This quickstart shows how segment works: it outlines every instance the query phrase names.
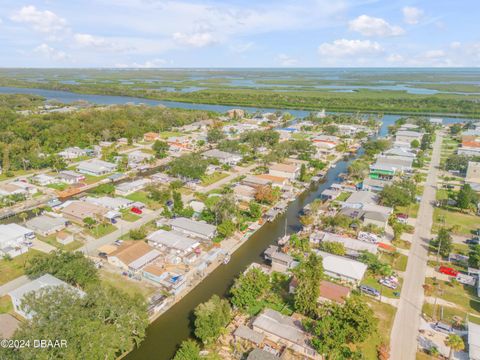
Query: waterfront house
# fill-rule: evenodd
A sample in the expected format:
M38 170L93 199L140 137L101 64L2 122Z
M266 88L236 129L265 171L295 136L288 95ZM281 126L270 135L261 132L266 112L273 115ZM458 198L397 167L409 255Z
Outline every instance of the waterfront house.
M350 283L359 284L363 278L365 274L367 269L367 265L361 262L344 257L335 255L325 252L317 250L313 250L316 254L322 257L322 261L325 275Z
M381 155L377 157L375 165L388 166L396 172L394 173L399 173L408 172L412 171L413 158L408 158L400 157L393 155Z
M117 169L117 165L112 163L97 159L91 159L93 160L82 161L77 167L77 169L80 173L95 176L101 176L113 172Z
M277 164L272 164L269 168L269 174L277 177L286 178L292 180L294 180L299 176L300 168L301 167L296 164L289 164L275 163Z
M421 142L423 135L424 134L416 131L404 130L399 130L395 135L395 141L399 143L410 144L414 140Z
M376 203L378 199L378 195L372 192L368 191L356 191L358 192L353 192L347 199L347 200L343 202L342 207L354 208L358 209L362 208L365 204L374 204Z
M233 193L236 200L241 201L249 202L255 198L256 190L256 189L250 186L239 184L238 184L233 187Z
M257 177L259 176L251 175L247 175L241 182L242 184L256 188L257 188L269 185L270 183L270 181L266 179L262 178Z
M7 256L13 258L22 254L26 253L28 250L28 243L36 237L33 231L17 224L11 223L13 224L0 224L0 257Z
M320 288L318 302L320 303L329 302L333 302L339 304L344 304L346 300L350 295L351 291L349 287L343 286L327 280L320 280L319 290ZM294 294L298 285L298 280L293 276L289 284L289 293Z
M13 181L9 183L0 183L0 198L6 196L18 195L22 195L26 197L34 195L38 192L38 188L35 186L26 182L20 181Z
M284 273L293 268L298 264L290 255L280 251L277 246L271 246L264 251L264 257L271 262L272 271L282 272Z
M264 334L267 339L280 346L284 346L297 353L301 356L310 359L319 360L323 358L311 347L309 334L303 329L300 320L296 320L292 317L284 315L274 310L266 308L255 319L252 324L253 330L259 333Z
M161 256L161 253L143 241L125 241L114 251L108 255L108 262L126 271L136 272L140 270L149 263L151 263Z
M282 177L269 174L263 174L254 176L258 179L264 180L274 187L279 187L277 188L283 189L288 186L289 182L289 179L285 177Z
M237 154L227 152L216 149L212 149L207 151L203 153L202 154L203 157L209 159L215 159L217 160L222 164L232 165L231 166L235 165L242 160L242 156Z
M66 228L69 221L62 217L55 217L44 215L40 215L42 216L35 217L31 219L26 222L25 226L38 234L45 237L56 233Z
M382 191L385 186L391 183L387 180L377 179L373 179L369 177L368 177L363 180L361 185L361 189L365 191L378 192Z
M54 287L64 287L77 294L81 297L86 295L83 291L70 285L63 281L49 274L46 274L21 286L14 290L9 293L13 306L15 312L21 316L27 319L31 319L34 315L33 311L32 311L22 303L25 295L32 293L37 293L43 290Z
M184 236L180 233L173 231L167 231L162 229L154 232L148 235L147 238L149 244L154 247L162 250L173 251L177 255L183 257L190 253L200 246L199 242Z
M166 269L155 264L147 265L142 271L142 275L147 279L163 286L169 293L173 295L177 295L185 289L187 285L186 277L179 273L171 271L166 270Z
M216 227L205 222L197 221L182 217L171 219L170 224L173 230L184 234L191 237L200 239L205 240L210 240L214 238L216 234Z
M369 253L376 254L378 250L377 246L374 244L362 241L352 238L328 232L320 231L315 231L310 234L310 241L315 244L318 244L328 242L333 242L342 244L346 250L346 254L352 257L357 257L364 251L371 252Z
M404 148L402 148L394 147L384 152L383 154L387 156L393 156L410 159L414 160L416 156L416 154L408 149Z

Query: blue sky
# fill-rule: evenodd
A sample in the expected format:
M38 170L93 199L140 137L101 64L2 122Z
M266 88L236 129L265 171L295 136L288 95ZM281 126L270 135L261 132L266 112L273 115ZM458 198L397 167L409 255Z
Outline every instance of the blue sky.
M478 19L480 0L431 0L415 1L379 0L228 0L224 1L206 0L86 0L0 1L0 66L7 67L284 67L450 66L480 66L480 27Z

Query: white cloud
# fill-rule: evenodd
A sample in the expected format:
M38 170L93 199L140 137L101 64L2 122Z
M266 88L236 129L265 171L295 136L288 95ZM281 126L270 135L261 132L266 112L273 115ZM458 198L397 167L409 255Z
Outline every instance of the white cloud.
M298 64L298 59L291 57L285 54L279 54L276 59L277 63L278 63L282 66L286 66L285 67L289 66L293 66Z
M252 42L246 42L248 43L231 44L229 47L230 50L235 53L240 53L238 54L244 53L250 50L254 47L254 43Z
M120 68L158 68L164 66L168 63L167 60L163 59L155 58L157 59L148 60L143 63L139 63L135 62L130 64L116 64L115 67Z
M175 32L173 35L173 39L179 43L183 45L191 46L196 47L203 47L211 45L220 41L210 32L200 32L192 33L188 34L180 32Z
M423 10L415 7L405 6L402 10L404 17L404 22L411 25L414 25L419 23L423 16L424 12Z
M98 50L111 51L118 51L133 50L132 46L122 45L114 41L108 40L102 37L84 33L78 33L73 36L76 45L86 48L94 48Z
M406 32L401 27L389 24L388 22L381 18L372 17L367 15L362 15L349 22L349 29L360 33L365 36L378 36L382 37L393 36L398 36L403 34Z
M402 55L398 54L391 54L386 58L387 62L392 63L401 63L405 61L404 57Z
M48 58L49 59L57 61L61 61L68 60L69 56L63 51L57 50L51 47L48 44L44 43L34 49L34 52L42 55Z
M383 49L379 43L374 41L366 40L357 40L339 39L329 43L323 43L319 46L318 51L320 55L328 57L338 58L350 56L370 56L378 54L383 52Z
M34 30L44 33L49 33L49 34L61 32L66 30L67 26L66 20L58 16L54 13L48 10L43 11L39 10L33 5L23 7L19 10L13 13L11 20L16 22L23 23L30 25Z

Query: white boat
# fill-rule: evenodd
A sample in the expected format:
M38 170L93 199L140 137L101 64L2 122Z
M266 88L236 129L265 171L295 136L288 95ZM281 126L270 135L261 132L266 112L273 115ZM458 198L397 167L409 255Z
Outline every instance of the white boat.
M230 261L231 257L229 253L227 253L224 258L223 262L224 264L228 264Z

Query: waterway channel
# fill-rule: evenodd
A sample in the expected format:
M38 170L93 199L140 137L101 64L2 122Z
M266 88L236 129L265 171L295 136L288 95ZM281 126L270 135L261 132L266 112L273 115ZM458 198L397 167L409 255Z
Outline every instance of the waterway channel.
M362 154L364 149L360 149L356 156L340 161L332 168L328 172L322 183L314 185L303 193L294 201L289 204L287 211L272 222L266 224L250 237L231 257L230 262L226 265L221 265L180 301L163 314L148 327L146 339L139 346L126 356L126 360L142 360L147 359L166 360L171 359L180 343L192 335L192 311L199 304L206 301L214 294L225 296L236 277L241 273L253 262L263 262L262 252L270 245L275 243L279 237L284 235L286 219L288 224L286 232L291 233L298 231L301 226L298 216L300 211L319 196L321 192L339 180L338 176L346 171L350 163L358 156ZM75 94L63 91L57 91L38 89L23 89L0 87L0 93L32 93L67 103L82 100L100 104L144 103L150 105L163 105L172 107L223 112L233 107L228 106L159 101L145 99L115 96ZM382 125L377 136L385 136L388 130L388 126L394 123L400 116L394 115L384 115L382 119ZM286 110L298 118L308 116L308 111ZM274 111L278 109L263 109L240 107L250 112L261 111ZM455 118L444 118L444 123L451 123L461 121Z

